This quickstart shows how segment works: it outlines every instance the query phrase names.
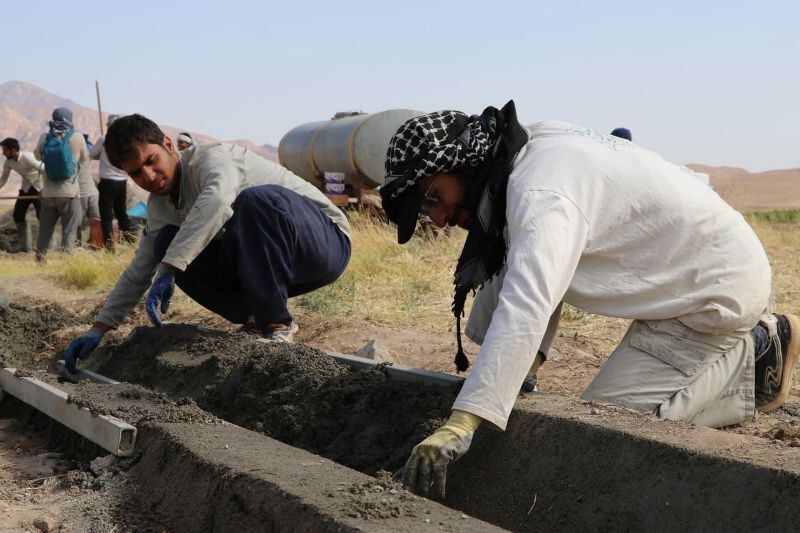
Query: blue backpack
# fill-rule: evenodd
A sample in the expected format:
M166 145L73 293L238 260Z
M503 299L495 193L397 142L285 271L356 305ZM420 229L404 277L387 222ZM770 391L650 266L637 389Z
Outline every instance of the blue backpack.
M69 140L75 131L71 130L65 135L61 136L51 130L47 135L42 148L43 160L47 178L54 182L61 182L66 181L73 177L77 174L77 170L69 144Z

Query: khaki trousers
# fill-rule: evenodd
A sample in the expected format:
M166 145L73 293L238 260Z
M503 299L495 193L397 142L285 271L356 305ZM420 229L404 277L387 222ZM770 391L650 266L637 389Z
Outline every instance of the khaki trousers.
M583 400L622 405L638 411L653 413L658 417L712 427L719 427L741 423L752 418L755 411L754 343L747 327L728 334L717 335L701 333L689 328L676 319L650 321L634 320L620 344L582 395ZM470 339L481 345L496 308L505 270L498 274L476 294L465 332ZM561 308L560 304L551 317L539 350L546 355L556 334Z
M753 417L755 410L754 344L748 327L723 335L704 334L689 328L676 319L652 321L634 321L619 345L582 396L584 400L622 405L639 411L650 412L661 418L677 420L704 426L719 427L741 423Z

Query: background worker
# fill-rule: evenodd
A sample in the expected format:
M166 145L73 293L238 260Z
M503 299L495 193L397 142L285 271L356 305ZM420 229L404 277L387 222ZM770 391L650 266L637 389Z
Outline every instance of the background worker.
M73 113L68 108L61 107L54 109L49 126L49 131L41 135L34 153L43 163L44 172L43 176L42 205L39 232L37 241L36 260L41 261L49 248L56 225L60 220L62 227L61 250L69 252L74 249L78 228L81 222L82 214L79 192L78 176L81 166L89 164L89 155L83 136L73 130Z
M94 144L90 153L92 158L99 161L99 173L100 179L97 186L99 193L98 203L99 213L104 242L107 249L113 251L114 247L113 220L116 216L121 240L130 242L134 240L133 227L127 212L127 189L128 175L123 171L110 163L106 154L104 146L105 137L100 136ZM110 127L121 115L112 114L107 117L107 126Z
M460 347L460 319L467 294L489 280L501 284L496 298L476 299L472 314L491 315L474 368L466 380L447 423L414 448L403 473L405 483L416 490L444 495L447 464L467 452L477 426L488 423L504 430L521 385L538 352L546 353L562 300L592 313L633 319L630 329L583 395L584 400L618 404L663 418L716 427L751 420L757 409L765 413L779 408L787 397L800 343L797 316L767 314L771 288L771 269L762 245L742 216L682 168L630 142L565 122L539 122L529 132L518 123L513 101L501 109L487 108L482 115L469 117L457 111L444 111L408 120L392 138L386 158L386 180L380 191L388 218L397 224L400 244L411 239L420 212L439 226L454 225L470 230L456 268L453 310L457 317L460 371L469 365Z
M614 129L611 133L611 135L620 138L630 141L632 141L632 133L628 128L620 127Z
M198 303L232 322L242 324L269 340L291 342L296 327L288 308L288 297L306 293L335 281L345 269L350 257L349 224L343 212L334 206L318 189L280 166L238 146L221 143L197 146L181 152L153 121L137 114L121 118L109 128L105 146L111 163L125 170L140 187L150 192L147 223L134 259L119 279L91 329L71 342L64 355L67 368L73 372L76 359L88 355L107 330L119 326L150 286L146 303L147 312L154 325L162 326L159 314L167 312L175 284Z
M26 218L29 207L33 205L37 220L40 218L41 202L38 197L42 187L42 162L36 159L32 152L21 152L19 143L17 139L8 137L0 142L5 160L2 173L0 177L0 190L5 186L12 170L19 174L23 178L19 192L19 197L15 202L12 216L17 228L17 234L19 243L17 251L26 253L32 250L32 241L30 225Z
M89 228L92 219L99 219L99 193L94 178L92 166L88 160L79 170L78 176L79 188L79 194L81 205L82 214L79 234ZM87 134L83 134L88 149L90 153L93 146L89 141ZM89 235L86 242L89 242L91 236ZM79 235L79 241L83 237Z
M190 134L186 132L182 132L177 135L176 142L178 150L184 150L191 147L195 144L194 140Z

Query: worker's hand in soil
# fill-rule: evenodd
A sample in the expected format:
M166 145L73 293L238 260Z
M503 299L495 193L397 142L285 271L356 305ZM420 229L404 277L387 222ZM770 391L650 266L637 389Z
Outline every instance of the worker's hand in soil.
M76 373L76 363L78 359L87 358L91 352L98 346L105 332L102 328L94 326L85 333L77 337L70 342L64 353L64 358L65 366L70 373Z
M416 446L413 450L404 468L403 475L403 483L408 489L427 497L432 486L434 491L434 496L444 500L448 464L464 455L468 451L475 431L483 420L479 417L465 411L453 410L451 416L445 425L438 429L429 437Z
M154 280L147 297L146 304L146 311L153 325L160 327L163 326L158 309L160 303L160 310L162 314L167 312L174 292L175 280L175 271L173 267L162 263L159 267Z

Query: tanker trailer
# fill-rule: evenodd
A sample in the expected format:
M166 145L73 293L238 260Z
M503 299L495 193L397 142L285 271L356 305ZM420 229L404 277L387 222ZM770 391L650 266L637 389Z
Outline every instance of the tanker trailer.
M280 163L294 173L318 187L322 185L325 172L344 173L345 184L356 190L373 189L381 185L385 178L384 161L390 139L400 126L409 119L421 115L425 112L405 109L396 109L371 114L359 113L338 113L330 120L308 123L296 127L287 132L280 141L278 152Z

